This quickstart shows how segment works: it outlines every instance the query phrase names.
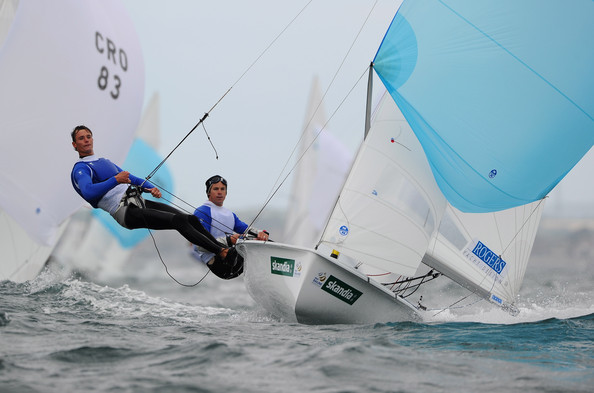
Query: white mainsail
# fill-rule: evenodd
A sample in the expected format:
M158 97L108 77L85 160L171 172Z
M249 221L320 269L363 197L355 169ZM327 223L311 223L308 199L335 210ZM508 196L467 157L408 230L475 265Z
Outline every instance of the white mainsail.
M380 269L411 277L417 270L441 219L446 203L432 175L431 170L417 139L392 99L386 93L377 107L372 126L358 153L348 178L322 237L322 242L348 256Z
M94 131L96 138L95 149L97 153L108 157L117 163L121 163L131 145L142 107L144 91L144 67L139 41L124 7L120 1L62 0L58 1L20 0L13 18L1 18L10 22L0 49L0 136L0 208L12 221L3 228L10 234L1 240L4 254L15 255L17 259L3 260L3 264L12 266L1 272L0 279L17 279L11 272L22 270L20 265L31 262L31 257L18 251L11 254L4 250L24 247L22 241L26 236L28 247L34 253L43 247L45 256L51 251L67 218L85 202L72 190L69 175L77 154L72 149L69 132L78 124L85 124ZM12 241L10 237L18 237L19 241ZM18 277L22 281L33 277ZM4 2L0 9L7 9ZM20 230L12 229L16 224Z

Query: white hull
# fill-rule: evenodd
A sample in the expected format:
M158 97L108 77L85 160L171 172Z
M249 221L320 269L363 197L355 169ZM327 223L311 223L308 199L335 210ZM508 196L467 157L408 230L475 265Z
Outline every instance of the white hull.
M406 321L420 318L419 311L414 305L385 288L352 267L343 264L338 260L325 256L314 250L279 243L247 241L236 246L245 259L244 270L244 279L248 291L254 300L275 316L289 322L296 322L308 324L366 323Z

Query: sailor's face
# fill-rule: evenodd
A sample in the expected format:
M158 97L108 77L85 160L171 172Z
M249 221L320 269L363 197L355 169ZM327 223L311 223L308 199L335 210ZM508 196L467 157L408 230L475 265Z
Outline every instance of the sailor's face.
M81 157L89 156L94 154L93 149L93 137L90 131L83 129L78 131L75 136L75 141L71 143L75 149L79 154L80 158Z
M210 190L208 197L211 202L218 206L222 206L227 194L227 189L225 185L221 182L220 182L213 184Z

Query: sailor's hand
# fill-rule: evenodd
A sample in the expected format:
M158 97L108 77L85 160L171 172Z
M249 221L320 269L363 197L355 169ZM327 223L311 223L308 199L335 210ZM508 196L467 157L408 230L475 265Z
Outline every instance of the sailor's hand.
M257 240L267 241L269 237L269 236L268 232L264 231L259 231L261 232L258 232Z
M130 173L126 171L122 171L115 175L115 177L118 183L130 183L129 174Z
M156 198L161 198L162 195L160 191L157 187L154 187L149 190L152 196Z

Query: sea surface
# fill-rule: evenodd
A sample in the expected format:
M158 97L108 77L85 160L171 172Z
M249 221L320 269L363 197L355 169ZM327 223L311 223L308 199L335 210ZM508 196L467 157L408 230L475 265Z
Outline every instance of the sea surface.
M248 296L241 278L227 282L210 275L193 288L181 287L168 276L150 240L141 246L126 264L90 278L55 262L38 277L26 283L0 282L0 392L525 392L594 392L594 259L591 232L577 240L552 233L551 238L539 237L519 300L520 313L516 318L483 302L436 314L432 321L357 325L332 325L312 326L283 322L267 314ZM207 271L190 257L185 243L167 240L158 246L170 273L183 283L196 283ZM459 290L444 284L441 297Z

